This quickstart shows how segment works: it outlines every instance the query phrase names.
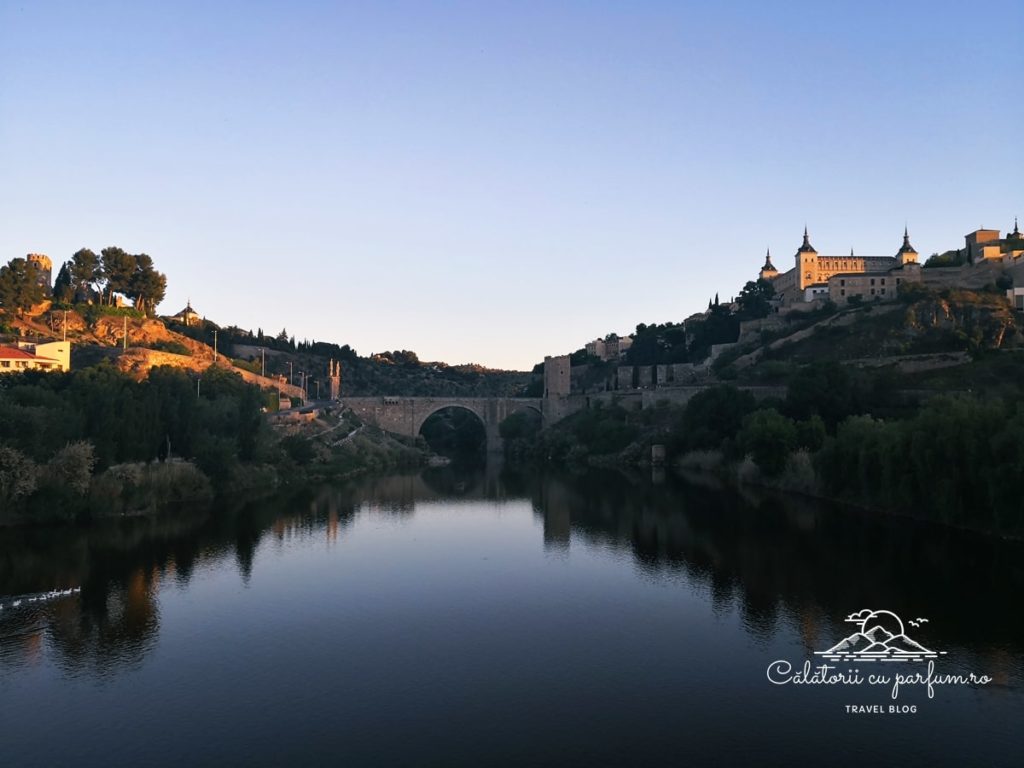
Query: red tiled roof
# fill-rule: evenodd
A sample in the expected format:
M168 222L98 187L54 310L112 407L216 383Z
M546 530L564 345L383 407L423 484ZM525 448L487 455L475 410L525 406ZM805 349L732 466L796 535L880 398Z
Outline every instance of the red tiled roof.
M17 348L4 346L0 346L0 359L30 360L45 363L59 363L59 361L54 359L40 356L32 354L24 350Z
M38 358L36 356L23 350L12 347L0 346L0 359L14 359L33 360Z

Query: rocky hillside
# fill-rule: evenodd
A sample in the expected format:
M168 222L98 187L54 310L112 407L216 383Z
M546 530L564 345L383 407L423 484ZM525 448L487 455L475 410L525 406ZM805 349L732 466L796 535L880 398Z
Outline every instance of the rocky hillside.
M936 290L917 286L896 302L838 309L830 314L805 321L793 315L762 327L758 334L745 334L743 341L719 357L714 366L719 377L726 380L780 382L786 380L796 368L815 362L836 361L859 367L888 368L904 373L963 365L988 353L1024 349L1024 318L1014 310L1001 292L958 290Z

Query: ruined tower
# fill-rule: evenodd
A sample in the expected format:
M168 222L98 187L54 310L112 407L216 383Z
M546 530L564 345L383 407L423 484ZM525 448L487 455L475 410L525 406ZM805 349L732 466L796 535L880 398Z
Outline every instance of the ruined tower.
M31 253L26 256L27 262L35 265L38 271L38 283L49 291L52 284L52 262L50 258L43 254Z

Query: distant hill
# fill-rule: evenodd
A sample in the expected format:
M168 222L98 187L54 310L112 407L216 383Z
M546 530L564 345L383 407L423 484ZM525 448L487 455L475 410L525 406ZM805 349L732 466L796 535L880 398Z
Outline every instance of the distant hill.
M218 359L222 365L231 365L247 379L267 386L282 381L299 387L304 383L311 398L329 394L328 361L332 359L342 362L342 394L352 396L392 395L401 396L504 396L522 394L535 378L529 373L495 370L474 364L452 365L440 362L422 362L412 351L388 352L362 358L348 346L322 342L302 342L253 334L233 326L222 327L205 319L188 326L169 318L148 318L129 309L88 306L70 310L52 309L30 318L1 317L7 336L61 338L65 331L73 345L72 367L83 367L111 358L120 369L141 377L154 365L170 365L203 371L214 359L213 341L216 330ZM122 350L126 330L128 350ZM259 380L262 373L271 381Z

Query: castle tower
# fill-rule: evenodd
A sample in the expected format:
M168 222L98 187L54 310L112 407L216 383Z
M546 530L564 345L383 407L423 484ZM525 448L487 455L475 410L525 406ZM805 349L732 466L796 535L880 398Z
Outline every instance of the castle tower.
M545 356L544 363L544 398L554 398L568 396L571 391L571 363L569 354L560 356Z
M1024 236L1019 230L1018 224L1017 217L1015 217L1015 222L1013 231L1007 235L1006 240L1012 240L1019 241L1024 240Z
M802 244L795 255L798 288L802 291L810 285L818 282L818 253L810 243L807 229L805 225Z
M897 261L900 267L913 263L918 263L918 254L909 241L908 229L905 227L903 242L902 246L896 254Z
M50 258L43 254L33 253L29 253L26 258L27 262L35 265L38 271L38 278L39 284L49 291L52 284L52 262Z
M770 255L770 248L766 252L766 258L764 266L760 270L759 277L760 279L771 280L778 276L778 272L771 262Z
M329 360L329 372L330 400L335 401L340 400L341 374L340 361Z

